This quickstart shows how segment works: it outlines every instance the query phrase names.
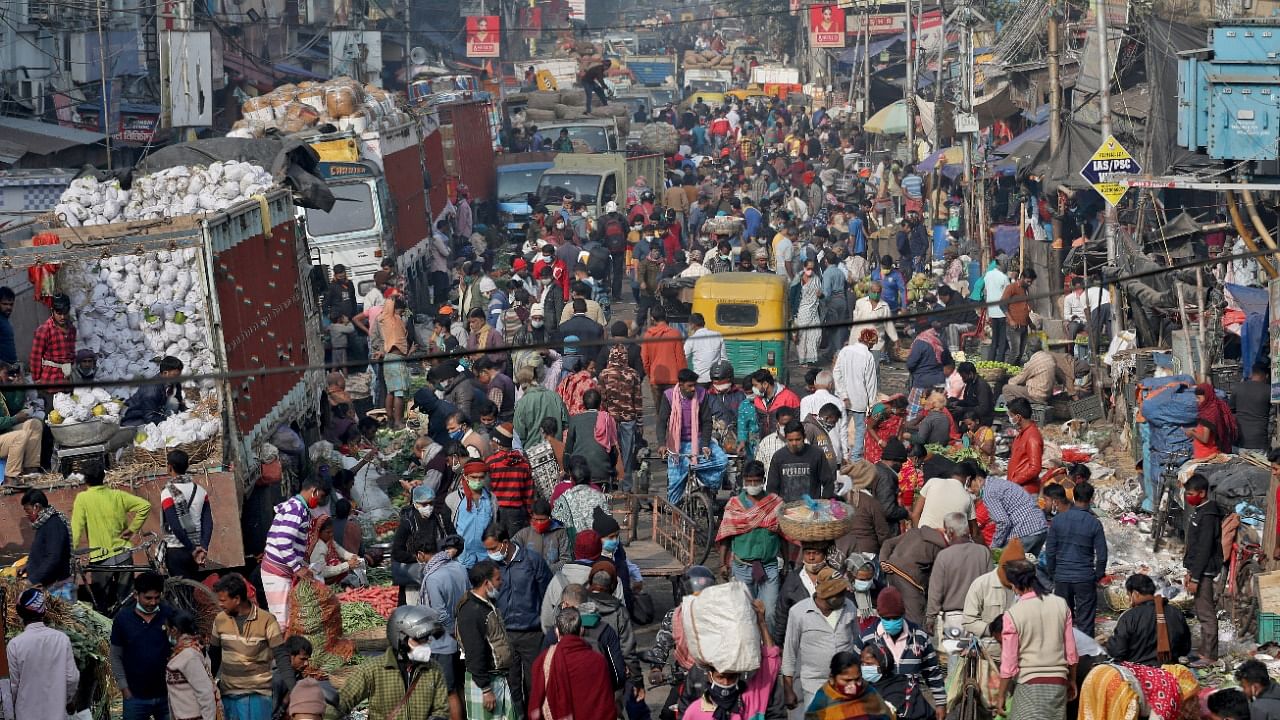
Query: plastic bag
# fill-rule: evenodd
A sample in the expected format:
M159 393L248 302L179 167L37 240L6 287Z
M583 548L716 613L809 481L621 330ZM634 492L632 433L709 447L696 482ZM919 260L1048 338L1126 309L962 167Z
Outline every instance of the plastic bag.
M724 584L708 587L696 596L685 597L682 603L681 620L690 655L698 662L722 672L753 672L761 665L761 641L750 594L745 585L737 580Z

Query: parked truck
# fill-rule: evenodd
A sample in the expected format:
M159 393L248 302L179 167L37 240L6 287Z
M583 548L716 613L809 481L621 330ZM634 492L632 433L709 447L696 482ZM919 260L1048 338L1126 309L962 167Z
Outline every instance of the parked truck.
M316 136L307 140L320 156L318 174L326 180L337 201L329 212L309 208L302 211L312 260L315 264L330 268L343 263L361 295L368 291L384 257L395 257L399 268L406 273L425 260L430 229L425 178L427 165L417 121L411 121L360 133L350 131Z
M491 216L495 185L495 156L497 148L495 130L496 116L489 101L471 99L426 106L423 119L426 170L430 179L429 206L434 216L439 216L450 199L455 199L458 185L466 185L475 217L482 218Z
M320 365L324 358L310 259L290 192L274 188L258 200L249 200L207 215L50 230L33 221L0 234L8 267L23 274L32 266L57 265L56 289L82 300L73 306L73 320L86 329L85 315L101 316L116 300L85 286L115 257L139 263L183 252L182 266L200 277L184 300L203 315L216 367L227 375L206 384L220 425L220 441L207 459L192 468L192 476L208 493L214 521L213 541L209 549L210 568L245 566L247 557L261 552L275 505L297 488L282 485L279 472L263 472L264 447L284 427L311 423L324 387ZM0 552L23 553L30 547L31 531L17 502L0 503ZM116 480L157 507L168 476L161 461L150 470ZM45 490L53 506L66 513L83 486L70 481ZM35 322L47 317L43 304L31 303L18 308L14 315L32 314ZM32 246L31 237L48 231L61 243ZM160 512L153 511L143 529L160 532Z
M588 118L560 120L538 124L538 128L544 137L551 139L553 143L558 139L561 130L567 130L570 139L585 142L590 148L592 153L610 153L625 150L625 146L620 144L618 122L612 118Z
M702 68L688 68L684 70L682 86L686 92L686 96L695 95L700 92L722 93L726 92L731 88L733 83L732 70L727 68L722 69Z
M497 159L496 199L500 226L510 232L519 232L529 220L532 213L530 198L535 195L544 172L553 166L556 152L530 152L501 155Z
M624 209L626 191L636 178L642 176L651 180L664 177L664 157L655 154L629 156L619 153L580 154L562 153L557 155L551 168L544 172L539 182L537 195L538 201L548 208L559 207L567 194L585 204L590 217L598 216L609 201L617 201L620 209Z

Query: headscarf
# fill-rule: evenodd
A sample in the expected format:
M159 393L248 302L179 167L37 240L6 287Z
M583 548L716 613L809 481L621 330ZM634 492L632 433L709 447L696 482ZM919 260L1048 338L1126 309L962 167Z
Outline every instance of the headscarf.
M943 354L944 348L941 339L936 331L932 327L921 332L917 337L917 341L922 341L929 345L933 351L937 362L941 363L943 359Z
M1199 405L1197 417L1210 423L1214 429L1214 433L1218 448L1221 452L1230 453L1239 434L1238 426L1235 418L1226 402L1217 396L1212 383L1205 382L1197 385L1197 389L1202 393L1204 398Z

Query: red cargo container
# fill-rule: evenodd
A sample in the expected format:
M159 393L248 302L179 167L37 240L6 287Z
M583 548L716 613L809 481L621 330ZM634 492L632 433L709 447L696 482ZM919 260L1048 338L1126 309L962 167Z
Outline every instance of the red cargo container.
M474 203L492 204L496 180L494 141L490 128L491 105L486 101L464 101L437 105L431 108L439 127L424 138L423 145L426 152L426 163L432 179L430 197L433 214L440 214L448 197L452 197L457 183L466 183Z

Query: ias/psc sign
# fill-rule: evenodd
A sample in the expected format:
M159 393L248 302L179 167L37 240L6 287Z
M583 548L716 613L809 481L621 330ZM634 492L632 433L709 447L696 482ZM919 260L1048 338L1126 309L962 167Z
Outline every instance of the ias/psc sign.
M1141 174L1142 168L1113 136L1108 136L1079 173L1109 204L1115 206L1127 191L1127 186L1121 182L1116 182L1117 176Z

